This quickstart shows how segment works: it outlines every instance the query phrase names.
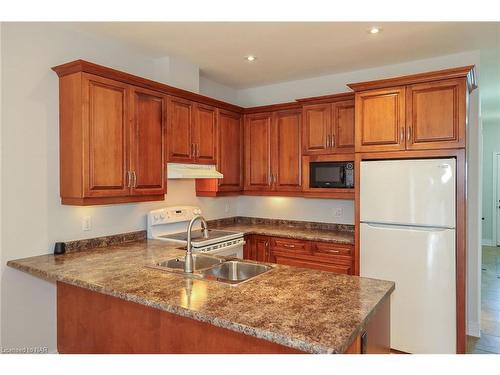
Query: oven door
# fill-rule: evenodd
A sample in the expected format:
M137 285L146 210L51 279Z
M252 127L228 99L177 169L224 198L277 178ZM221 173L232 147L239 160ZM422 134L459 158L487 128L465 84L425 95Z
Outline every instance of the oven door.
M346 186L345 178L346 174L345 171L345 167L346 163L342 162L310 162L310 182L309 184L310 188L345 188Z

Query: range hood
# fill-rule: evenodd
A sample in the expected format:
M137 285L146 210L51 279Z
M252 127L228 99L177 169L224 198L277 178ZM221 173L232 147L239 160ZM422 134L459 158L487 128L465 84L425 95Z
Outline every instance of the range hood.
M217 171L215 165L188 164L176 163L167 163L167 179L195 179L199 178L204 179L208 179L215 178L219 179L223 178L223 174Z

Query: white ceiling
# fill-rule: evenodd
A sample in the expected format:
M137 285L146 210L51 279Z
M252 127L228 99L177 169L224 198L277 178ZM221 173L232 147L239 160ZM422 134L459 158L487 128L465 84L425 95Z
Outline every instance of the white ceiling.
M247 88L271 83L360 69L454 53L462 51L496 47L500 46L500 23L418 22L377 23L343 22L314 23L310 22L237 22L135 22L110 22L98 23L78 23L79 28L133 45L154 57L169 55L187 60L199 66L202 75L217 82L236 88ZM382 27L383 31L375 36L366 32L373 24ZM243 58L250 54L257 56L257 61L250 63Z

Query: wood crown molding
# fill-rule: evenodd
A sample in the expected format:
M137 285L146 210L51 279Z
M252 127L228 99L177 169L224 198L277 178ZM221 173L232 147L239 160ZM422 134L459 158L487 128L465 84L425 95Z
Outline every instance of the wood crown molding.
M272 112L276 111L287 110L300 109L304 105L327 103L331 103L349 100L354 100L354 92L346 92L344 93L332 94L320 96L305 98L296 99L295 101L283 103L268 105L247 108L243 109L245 114L250 114L266 112Z
M410 75L378 80L347 84L347 86L356 92L374 89L379 89L398 86L402 86L439 80L457 78L467 78L469 92L473 90L477 87L476 74L475 65L470 65L468 66L460 67Z
M333 102L337 102L341 101L352 100L354 99L354 92L345 92L343 93L333 94L313 97L297 99L295 100L302 105L317 104Z
M272 112L276 111L287 110L300 109L301 107L301 103L297 102L285 102L287 103L283 103L268 105L253 107L245 108L244 111L245 114L250 114L266 112Z
M185 90L100 65L79 59L52 68L60 77L79 72L89 73L152 90L230 111L242 114L252 114L277 111L298 109L305 105L344 101L353 99L355 91L361 91L413 84L451 78L467 78L469 92L477 88L476 70L474 65L398 77L386 79L347 84L354 92L350 92L306 98L301 98L291 102L245 108Z
M228 103L202 95L144 78L117 70L80 59L53 67L52 70L56 72L59 78L71 74L81 72L93 74L125 83L160 92L165 94L183 98L196 102L220 108L239 113L243 113L244 108L233 104Z

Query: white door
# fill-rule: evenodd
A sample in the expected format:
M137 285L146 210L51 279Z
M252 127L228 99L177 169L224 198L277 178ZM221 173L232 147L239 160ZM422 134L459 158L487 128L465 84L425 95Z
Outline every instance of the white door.
M436 229L360 223L360 276L387 280L396 282L395 290L391 296L391 348L410 353L456 353L456 304L455 263L455 229Z
M497 178L496 185L496 202L494 208L494 214L496 214L496 245L500 247L500 154L496 154L496 160L497 172L496 170L497 175L496 180Z
M455 159L413 159L411 160L399 160L369 161L361 162L360 171L360 221L365 222L403 224L455 228L456 169L455 164Z

